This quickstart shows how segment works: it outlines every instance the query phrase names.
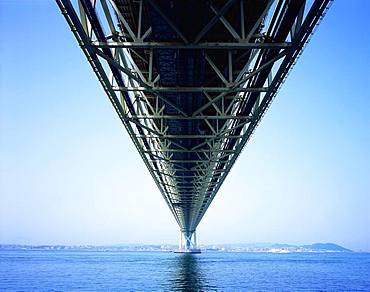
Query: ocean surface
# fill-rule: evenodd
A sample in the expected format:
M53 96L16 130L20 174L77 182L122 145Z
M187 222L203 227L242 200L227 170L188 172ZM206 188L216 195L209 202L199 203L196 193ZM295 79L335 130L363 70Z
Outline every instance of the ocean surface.
M0 251L0 291L7 291L273 291L370 291L370 253L238 253L206 252L194 255L159 252L129 252L55 251L29 251Z

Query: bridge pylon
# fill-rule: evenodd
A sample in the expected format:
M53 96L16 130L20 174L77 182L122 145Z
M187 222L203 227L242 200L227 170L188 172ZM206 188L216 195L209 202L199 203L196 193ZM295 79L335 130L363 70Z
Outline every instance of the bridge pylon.
M179 246L177 250L173 251L176 253L201 253L201 251L198 247L197 242L196 231L192 232L194 233L187 234L187 233L180 230Z

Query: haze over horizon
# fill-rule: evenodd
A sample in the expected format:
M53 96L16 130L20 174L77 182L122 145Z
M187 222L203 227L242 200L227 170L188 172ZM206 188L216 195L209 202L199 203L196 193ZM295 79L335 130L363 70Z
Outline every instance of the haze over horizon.
M48 1L17 1L0 2L0 33L4 41L0 43L0 52L3 57L0 69L0 243L21 244L90 244L99 245L123 243L176 243L179 236L178 226L124 128L117 117L55 3ZM303 244L332 242L353 250L370 251L370 130L370 76L369 72L370 38L367 29L370 3L365 0L346 3L338 1L333 4L227 178L196 231L200 244L265 242ZM342 40L344 35L362 44Z

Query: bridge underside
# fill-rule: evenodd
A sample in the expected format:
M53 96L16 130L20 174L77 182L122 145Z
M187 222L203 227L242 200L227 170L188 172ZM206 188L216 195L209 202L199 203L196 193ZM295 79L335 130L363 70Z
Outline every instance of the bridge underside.
M175 1L153 0L81 0L73 4L68 0L56 0L59 6L86 56L168 205L186 238L191 237L237 158L252 134L328 6L330 0L315 0L310 6L303 0L245 0L213 1L179 0Z

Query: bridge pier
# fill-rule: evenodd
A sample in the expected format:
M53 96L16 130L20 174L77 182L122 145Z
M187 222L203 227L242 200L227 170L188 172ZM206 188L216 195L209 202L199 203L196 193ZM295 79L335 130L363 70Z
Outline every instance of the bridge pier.
M173 252L178 253L201 253L201 251L197 246L197 242L196 231L195 231L189 236L187 236L185 232L180 231L179 248Z

